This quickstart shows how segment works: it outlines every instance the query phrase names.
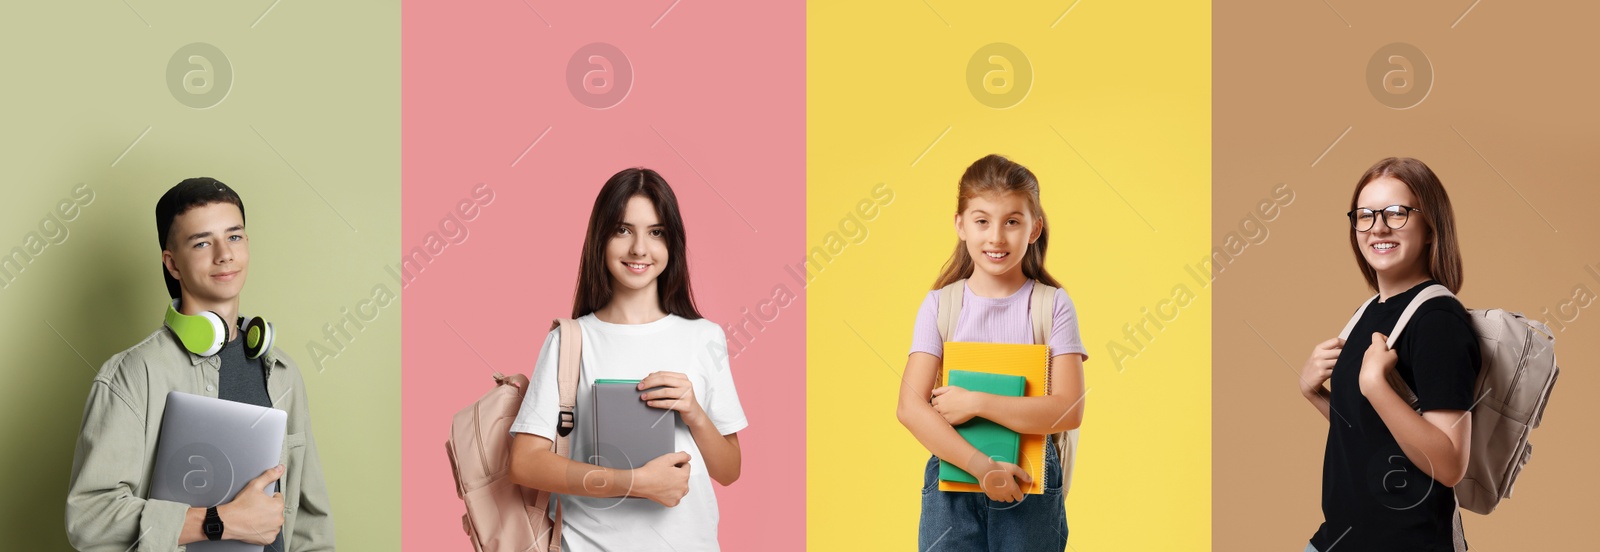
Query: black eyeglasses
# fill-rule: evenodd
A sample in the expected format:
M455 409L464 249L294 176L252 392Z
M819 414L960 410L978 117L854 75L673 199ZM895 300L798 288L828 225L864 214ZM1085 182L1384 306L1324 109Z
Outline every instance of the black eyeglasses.
M1364 232L1371 230L1374 226L1377 218L1382 217L1387 228L1396 229L1403 228L1409 219L1412 211L1422 211L1419 209L1402 205L1392 205L1378 211L1366 208L1357 208L1347 214L1355 231Z

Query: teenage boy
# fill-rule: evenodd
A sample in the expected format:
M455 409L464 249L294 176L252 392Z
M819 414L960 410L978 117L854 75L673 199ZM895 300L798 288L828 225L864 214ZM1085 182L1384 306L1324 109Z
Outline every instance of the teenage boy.
M219 351L207 356L192 353L172 330L162 326L138 344L106 360L92 383L76 448L66 507L66 528L71 545L82 551L173 551L185 544L208 540L235 540L269 546L270 552L334 550L334 534L329 501L312 431L304 382L296 364L276 347L250 359L237 326L239 299L249 269L249 246L243 203L236 191L212 178L190 178L169 189L156 204L156 220L166 287L178 313L193 316L210 310L226 322L228 337ZM287 428L282 463L252 479L231 502L211 508L149 498L155 451L167 394L176 391L286 410ZM279 492L270 496L263 492L277 480Z

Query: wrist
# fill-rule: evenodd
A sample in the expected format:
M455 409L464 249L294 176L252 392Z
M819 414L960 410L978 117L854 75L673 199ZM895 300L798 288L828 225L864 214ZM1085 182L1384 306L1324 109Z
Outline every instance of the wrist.
M1359 375L1358 383L1363 396L1370 398L1375 391L1381 386L1386 385L1386 381L1384 371L1375 367L1370 368L1365 365Z
M974 462L967 469L968 473L980 481L980 488L986 474L999 469L998 462L980 452L976 452Z
M651 482L649 474L643 467L626 470L615 470L616 475L615 479L625 479L618 487L622 492L617 494L618 497L631 497L648 498L648 493L644 492Z
M709 424L709 419L704 410L696 404L689 409L689 411L679 413L682 420L691 430Z
M973 417L979 417L987 419L991 419L993 405L992 401L997 396L983 392L971 392L973 400L972 403L972 409Z
M215 507L218 517L223 523L222 540L239 540L238 530L239 528L238 524L231 522L237 519L232 502ZM204 533L204 527L202 524L202 533ZM202 509L202 515L204 515L204 509Z
M1321 384L1309 386L1302 384L1300 390L1304 398L1314 401L1322 397L1326 392L1326 388Z

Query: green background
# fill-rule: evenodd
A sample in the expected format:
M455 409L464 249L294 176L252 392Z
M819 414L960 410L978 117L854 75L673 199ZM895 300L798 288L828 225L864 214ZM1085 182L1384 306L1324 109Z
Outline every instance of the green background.
M5 101L0 103L0 167L0 254L10 254L82 183L95 195L66 226L66 238L48 246L0 290L0 401L7 415L0 419L0 472L7 477L0 500L0 532L9 550L65 550L64 502L78 429L90 382L103 361L158 329L165 301L153 216L155 202L165 190L187 176L213 176L235 188L245 200L253 261L240 310L275 322L278 343L303 369L341 546L372 550L399 549L400 302L395 299L319 372L308 349L313 342L327 344L322 329L373 296L378 285L397 298L401 287L385 271L399 249L399 2L262 2L173 2L17 3L0 9L0 60L5 68ZM205 42L224 52L234 72L229 94L217 105L199 110L178 102L166 83L168 61L181 46Z

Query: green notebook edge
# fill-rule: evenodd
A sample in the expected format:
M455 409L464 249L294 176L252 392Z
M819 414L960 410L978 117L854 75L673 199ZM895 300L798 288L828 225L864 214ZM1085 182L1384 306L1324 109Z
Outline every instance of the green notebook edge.
M958 433L982 452L1000 461L1017 463L1020 446L1020 434L997 423L981 418L975 418L955 427ZM1004 396L1023 396L1027 379L1022 376L958 370L951 370L949 374L949 385L958 386L968 390ZM977 479L957 466L941 459L939 477L941 481L963 482L977 484Z

